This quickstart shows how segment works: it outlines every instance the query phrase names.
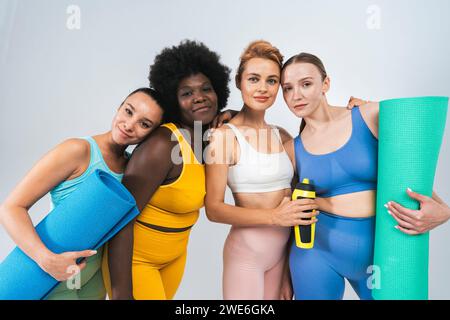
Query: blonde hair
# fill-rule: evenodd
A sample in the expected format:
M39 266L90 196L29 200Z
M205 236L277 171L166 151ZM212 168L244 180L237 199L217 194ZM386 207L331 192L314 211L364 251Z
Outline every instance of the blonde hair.
M283 56L277 48L273 46L270 42L262 40L258 40L250 43L241 55L240 58L240 62L235 79L237 87L239 88L243 72L246 64L250 59L255 58L261 58L270 60L275 62L279 67L280 73L283 65Z

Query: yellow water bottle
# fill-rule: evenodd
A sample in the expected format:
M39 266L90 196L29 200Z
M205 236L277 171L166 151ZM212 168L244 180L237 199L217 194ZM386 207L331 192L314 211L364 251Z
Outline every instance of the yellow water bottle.
M310 249L314 247L315 229L315 223L310 225L306 225L294 226L296 246L300 248L306 249ZM315 187L307 178L303 178L302 182L298 182L292 194L292 200L302 199L306 198L311 199L316 199ZM311 218L303 218L303 220L311 220ZM315 210L308 210L307 212L315 212Z

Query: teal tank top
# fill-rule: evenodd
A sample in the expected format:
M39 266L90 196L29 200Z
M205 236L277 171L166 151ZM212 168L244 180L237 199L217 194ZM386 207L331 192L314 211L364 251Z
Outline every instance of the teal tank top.
M59 284L50 294L46 299L50 300L83 299L102 299L106 294L101 273L101 268L103 252L103 247L97 250L97 254L88 258L86 268L80 272L80 289L69 289L65 281ZM57 206L83 183L91 173L93 173L97 168L109 173L119 181L121 182L123 175L111 171L104 160L99 147L96 142L92 137L81 137L81 139L87 140L90 145L90 160L88 168L79 176L73 179L64 181L55 187L50 191L51 205L52 209Z
M97 169L99 169L109 173L114 177L115 177L120 183L124 174L119 174L111 171L105 162L102 155L99 147L95 141L92 137L82 137L81 139L87 140L90 145L90 161L88 167L83 174L73 179L64 181L62 182L50 191L51 203L52 209L79 187L79 185L85 181L89 175Z

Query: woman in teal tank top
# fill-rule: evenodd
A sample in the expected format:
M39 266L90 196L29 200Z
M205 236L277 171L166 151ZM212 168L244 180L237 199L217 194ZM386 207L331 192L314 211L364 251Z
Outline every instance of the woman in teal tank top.
M102 257L103 247L97 251L88 250L77 252L67 252L56 254L50 251L43 243L36 232L30 218L28 210L40 199L50 192L52 207L56 207L71 193L93 172L97 169L101 169L113 175L117 180L121 181L128 157L126 153L126 147L140 142L154 129L158 127L162 119L163 110L160 106L160 98L156 91L149 88L141 88L130 93L120 106L113 120L111 130L105 133L91 137L75 138L66 140L49 152L40 160L14 189L1 206L0 211L0 221L20 249L32 259L45 271L57 280L61 282L46 299L104 299L106 294L100 269ZM72 290L65 281L74 275L68 272L79 258L88 258L78 266L80 270L80 287Z
M101 264L103 252L103 246L97 250L97 254L89 257L86 261L86 266L80 274L80 289L74 291L65 281L60 283L50 294L46 299L51 300L96 299L94 300L104 299L106 293L104 287L101 269ZM104 159L99 146L93 137L84 137L79 140L86 140L89 144L90 156L88 168L79 176L70 180L66 180L62 182L50 191L51 203L52 209L57 206L69 195L78 188L95 169L100 169L109 173L119 181L122 181L123 173L116 173L109 168Z

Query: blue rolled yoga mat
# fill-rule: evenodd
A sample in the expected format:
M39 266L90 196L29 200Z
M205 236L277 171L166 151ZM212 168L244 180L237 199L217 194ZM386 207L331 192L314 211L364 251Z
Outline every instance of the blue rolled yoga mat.
M54 253L61 253L69 251L80 251L99 248L136 217L139 213L134 198L122 184L109 174L100 170L95 170L83 183L79 188L72 193L61 203L56 207L36 226L36 230L45 245ZM17 246L5 259L0 265L0 299L17 300L33 300L45 298L59 282L44 271Z

